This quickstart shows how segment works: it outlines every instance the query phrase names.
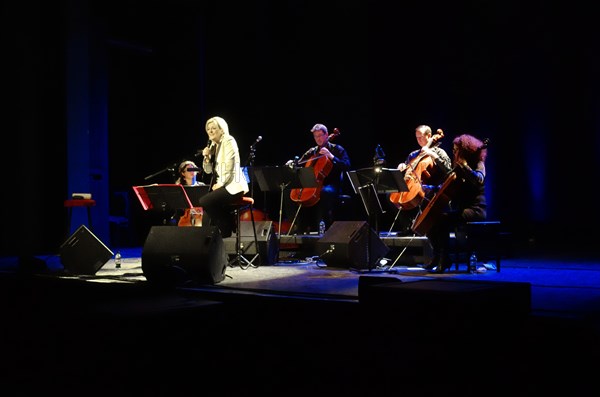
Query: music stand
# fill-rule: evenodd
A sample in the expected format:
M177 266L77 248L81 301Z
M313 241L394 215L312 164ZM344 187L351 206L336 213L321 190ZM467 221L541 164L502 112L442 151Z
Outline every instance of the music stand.
M380 167L369 167L347 172L349 178L355 193L359 193L357 188L370 184L374 185L377 193L387 193L408 191L409 189L404 179L404 173L397 169L392 169Z
M183 185L184 189L193 207L198 207L199 200L206 194L210 192L210 185L197 185L193 186L187 185Z
M293 189L296 188L308 188L317 187L318 185L314 172L313 167L299 167L276 166L272 167L257 167L253 168L254 177L258 184L262 192L271 191L280 191L280 199L279 220L278 235L280 240L281 232L281 228L283 205L284 190L288 187Z
M145 211L151 209L163 211L163 215L170 211L174 212L179 209L193 208L193 206L183 186L179 184L153 184L155 185L139 186L134 186L133 189L141 204ZM163 224L166 224L166 217L163 217Z
M380 193L386 193L408 191L409 189L405 181L403 172L397 169L392 169L375 166L347 172L348 177L355 193L360 195L369 220L369 225L374 223L377 236L379 236L378 219L379 215L385 212L382 207L378 195ZM367 250L370 256L371 236L367 241Z
M379 193L386 193L408 191L409 189L404 179L402 171L395 169L391 169L379 167L372 167L347 172L348 177L355 193L360 195L368 216L378 215L384 213L382 206L377 195Z

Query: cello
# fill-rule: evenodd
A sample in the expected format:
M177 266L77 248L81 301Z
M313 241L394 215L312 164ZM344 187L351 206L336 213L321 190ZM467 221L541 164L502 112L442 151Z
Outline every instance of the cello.
M250 213L250 209L243 210L240 214L240 221L252 221L253 216L255 222L264 221L271 221L271 220L266 211L262 211L255 208L251 210L253 214ZM272 222L274 230L278 232L281 231L282 234L287 234L289 231L291 225L289 221L285 220L282 220L281 225L281 230L279 227L279 222L273 221Z
M290 197L292 201L299 203L299 205L306 207L310 207L314 205L319 201L324 179L327 177L333 167L333 163L326 156L318 154L322 146L318 146L310 150L314 153L309 159L303 162L305 167L313 167L315 178L317 182L317 187L299 188L290 189ZM326 144L330 142L330 140L340 135L340 132L338 128L334 128L333 133L328 136Z
M455 168L446 178L438 191L428 203L424 210L414 219L411 229L417 234L421 236L426 236L430 229L440 216L445 208L456 193L459 178L457 174L457 169ZM487 138L483 140L483 145L477 150L480 151L487 148L489 144L489 139Z
M429 171L433 165L433 161L430 156L426 155L421 152L407 164L406 173L405 171L404 179L409 189L408 191L390 193L389 199L396 207L408 210L412 209L418 206L424 198L425 194L422 188L422 181L423 177L427 178L431 177ZM443 130L439 129L429 140L426 146L428 149L433 145L438 143L444 135Z
M428 203L424 210L415 218L411 227L412 231L421 236L426 236L429 231L441 214L446 205L450 202L452 196L456 185L457 175L455 171L452 171L447 177L436 194Z
M202 225L203 211L203 207L194 207L192 208L186 208L184 214L180 218L178 222L178 226L190 226L201 227Z

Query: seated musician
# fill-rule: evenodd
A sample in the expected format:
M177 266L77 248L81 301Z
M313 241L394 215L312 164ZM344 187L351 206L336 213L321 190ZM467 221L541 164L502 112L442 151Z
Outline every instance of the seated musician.
M431 127L427 125L418 125L415 130L415 136L420 148L409 153L405 161L399 164L397 169L405 172L405 180L410 191L390 195L390 200L400 211L397 215L395 228L400 235L412 234L411 227L413 221L420 210L421 206L426 204L425 198L430 198L433 193L433 186L441 184L445 178L446 172L451 166L450 158L444 149L439 146L439 142L435 141ZM422 149L428 147L435 156L426 155Z
M447 169L447 174L453 176L451 184L445 184L446 192L439 191L435 194L441 197L449 197L449 203L439 203L445 206L426 234L433 248L433 256L432 261L424 267L431 272L442 273L452 265L449 255L449 246L450 232L455 231L467 222L484 221L486 217L485 179L486 177L485 162L487 155L487 144L472 135L464 134L453 139L453 170ZM430 149L423 149L433 158L436 154Z
M196 164L192 161L187 160L182 162L181 162L178 168L178 176L175 183L188 186L193 186L204 185L203 183L197 180L199 169Z
M186 161L181 162L178 168L178 177L175 182L175 183L187 186L199 186L206 185L202 182L197 180L199 169L193 161L186 160ZM177 213L176 216L179 217L178 226L202 226L202 207L195 207L193 208L188 208Z
M315 167L315 173L319 172L319 168L325 159L331 166L329 173L321 180L320 187L317 191L318 201L314 204L310 204L311 199L305 200L298 196L291 197L291 193L295 193L298 189L287 189L284 195L285 209L286 216L290 222L294 222L289 234L305 234L319 231L319 224L322 219L325 223L326 229L330 227L334 220L333 208L336 200L341 191L341 173L350 170L350 159L345 148L338 144L330 142L330 135L325 125L317 123L310 130L316 145L308 149L296 163L299 167L310 166ZM288 165L292 164L291 160Z

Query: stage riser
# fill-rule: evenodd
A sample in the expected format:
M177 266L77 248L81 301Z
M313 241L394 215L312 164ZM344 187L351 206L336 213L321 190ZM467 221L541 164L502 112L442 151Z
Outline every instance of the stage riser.
M393 312L396 318L405 318L407 324L416 324L420 326L430 326L442 332L452 325L471 326L493 325L499 327L526 319L531 310L531 284L523 282L501 282L470 280L446 280L440 279L409 282L402 282L397 279L383 277L361 276L359 280L359 303L379 315Z
M410 266L418 264L428 263L432 256L432 250L427 237L380 237L380 239L390 250L386 257L394 261L406 246L406 249L398 260L396 265L401 265ZM280 240L280 250L287 251L301 252L303 256L321 255L318 249L319 235L301 235L287 236L283 235Z

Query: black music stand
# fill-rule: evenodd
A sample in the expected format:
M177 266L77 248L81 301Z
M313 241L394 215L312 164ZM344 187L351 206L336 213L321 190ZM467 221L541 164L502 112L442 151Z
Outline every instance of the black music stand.
M391 169L376 166L376 167L363 168L353 171L348 171L348 175L353 187L354 191L358 194L357 188L370 184L373 184L377 193L387 193L408 191L409 189L404 179L404 172L397 169Z
M193 206L183 186L179 184L154 184L156 185L138 186L134 186L133 189L141 204L144 210L157 210L163 212L163 224L167 225L167 213L173 213L180 209L192 208Z
M184 189L193 207L198 207L199 200L206 194L210 192L210 185L197 185L193 186L187 185L183 185Z
M378 195L380 193L387 193L408 191L409 189L404 179L404 173L397 169L390 169L377 166L347 172L348 177L355 193L360 195L368 217L368 225L375 224L376 235L379 236L378 219L380 214L385 212L382 207ZM367 250L369 254L368 258L370 258L371 237L369 237Z
M382 207L378 197L378 193L387 193L408 191L409 189L405 181L403 172L397 169L391 169L380 167L371 167L347 172L348 177L355 193L360 195L369 219L374 221L377 226L377 217L385 212Z
M253 169L254 177L262 192L271 191L280 191L280 200L278 238L281 236L281 228L283 205L284 190L288 187L292 189L297 188L310 188L318 186L314 172L313 167L301 167L275 166L273 167L256 167ZM293 225L292 223L290 230Z

